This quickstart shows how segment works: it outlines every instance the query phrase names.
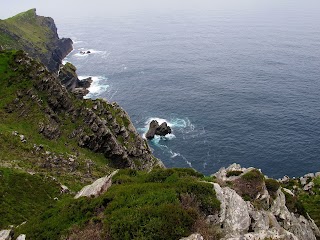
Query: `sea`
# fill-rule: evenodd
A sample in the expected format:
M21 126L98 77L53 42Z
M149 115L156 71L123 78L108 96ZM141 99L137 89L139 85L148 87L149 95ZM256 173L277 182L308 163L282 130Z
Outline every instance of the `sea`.
M253 10L219 10L210 9L178 11L138 11L125 14L99 15L90 14L86 17L61 17L56 20L60 37L70 37L74 43L74 49L63 61L75 64L79 78L92 77L93 83L86 98L103 98L110 102L118 102L129 114L133 123L143 137L151 120L166 121L172 129L172 134L162 137L158 137L148 142L155 156L162 160L167 167L191 167L207 175L233 163L238 163L242 166L259 168L270 177L279 178L283 176L298 177L310 172L320 171L320 12L315 9L297 7L288 9L284 7ZM308 1L295 1L305 5ZM83 55L81 51L91 51Z

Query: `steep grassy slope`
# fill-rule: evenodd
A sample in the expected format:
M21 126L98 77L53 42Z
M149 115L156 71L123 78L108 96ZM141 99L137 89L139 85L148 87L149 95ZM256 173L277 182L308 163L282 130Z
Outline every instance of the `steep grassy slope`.
M60 185L51 178L38 175L32 175L18 170L12 169L0 168L0 219L0 229L1 229L13 224L20 224L28 220L32 217L40 214L50 206L55 204L54 197L60 197Z
M21 168L29 171L50 173L69 186L78 189L82 184L87 183L110 172L110 168L107 164L117 167L130 167L140 169L150 169L159 161L152 156L148 146L135 130L127 114L118 106L102 100L79 100L65 89L57 78L46 70L43 65L33 60L20 51L1 51L0 56L0 156L2 166Z
M10 49L23 50L29 53L33 57L39 60L47 66L50 71L57 71L62 60L72 49L72 41L69 39L59 39L56 26L53 19L48 17L37 16L35 8L4 20L0 20L0 45L4 49Z

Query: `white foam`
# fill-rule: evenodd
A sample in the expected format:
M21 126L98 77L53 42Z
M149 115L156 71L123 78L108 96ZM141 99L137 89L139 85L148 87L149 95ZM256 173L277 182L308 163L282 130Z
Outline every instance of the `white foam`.
M91 77L92 81L92 82L88 90L89 90L89 93L84 97L87 98L99 96L102 93L106 91L109 87L109 85L107 84L102 84L100 83L104 80L108 80L105 77L101 76L78 76L79 80L82 80Z

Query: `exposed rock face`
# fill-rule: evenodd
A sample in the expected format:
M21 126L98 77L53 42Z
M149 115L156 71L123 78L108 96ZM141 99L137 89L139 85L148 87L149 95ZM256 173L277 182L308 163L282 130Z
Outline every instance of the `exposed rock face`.
M62 66L59 72L59 76L58 76L61 81L62 84L66 87L68 91L72 92L80 99L82 99L85 95L89 93L88 89L92 83L92 79L90 77L86 79L80 81L76 73L76 67L70 63L66 63L66 64Z
M219 222L224 224L224 228L228 235L232 236L236 236L244 233L248 231L250 224L250 218L248 208L246 202L233 190L228 187L222 188L217 184L215 182L214 186L218 199L221 203L221 207L220 216Z
M14 49L23 50L35 59L39 59L51 72L56 72L58 71L63 59L71 52L73 48L72 46L73 42L70 38L64 38L60 39L57 33L57 29L53 19L49 17L38 16L36 13L36 9L32 9L26 12L25 12L6 20L0 20L0 33L6 41L2 43L0 39L0 44L5 49ZM33 29L31 37L24 29L29 29ZM38 39L35 43L33 39Z
M236 240L286 239L287 240L317 240L316 236L320 236L319 230L312 219L308 215L308 219L301 215L289 211L286 205L286 199L284 191L291 195L295 195L290 190L279 188L276 192L274 198L271 198L266 188L263 195L259 194L253 199L246 201L239 195L243 192L237 188L237 182L242 179L245 174L252 172L252 168L249 169L243 168L240 165L234 164L229 167L220 169L215 175L218 183L225 185L227 181L234 189L227 187L222 187L217 183L213 184L218 199L221 203L220 208L220 212L218 216L208 216L208 220L213 224L217 224L222 227L224 235L223 239ZM233 176L229 173L236 173L240 175Z
M171 128L166 124L168 123L164 122L159 126L159 124L156 120L152 120L150 123L148 132L146 134L146 138L149 139L153 139L155 135L164 136L171 133Z
M13 234L12 230L1 230L0 233L0 240L11 240L13 235Z
M33 87L25 90L17 92L17 99L7 105L6 108L8 113L17 111L22 116L28 114L28 105L31 99L34 105L44 116L43 120L39 122L39 133L49 139L59 139L62 129L62 122L68 119L72 122L77 122L77 127L70 133L69 138L77 140L79 146L90 149L95 152L102 153L110 160L110 164L117 168L129 168L150 170L155 166L164 166L161 162L153 156L147 143L138 133L134 127L127 113L115 103L109 103L103 100L90 100L76 99L66 88L61 85L60 81L55 75L50 73L39 63L33 60L25 54L18 52L15 57L14 64L11 66L14 71L20 71L22 79L31 79Z
M24 234L22 234L18 236L16 240L26 240L26 235Z
M104 177L96 180L95 182L90 185L86 186L79 191L74 198L76 199L85 196L85 197L89 197L93 196L96 197L102 194L107 191L110 186L111 188L112 182L112 178L118 171L118 170L111 173L111 174Z

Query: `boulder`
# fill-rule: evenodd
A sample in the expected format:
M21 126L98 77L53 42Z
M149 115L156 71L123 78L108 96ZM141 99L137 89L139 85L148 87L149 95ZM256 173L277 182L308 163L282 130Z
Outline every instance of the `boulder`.
M91 184L84 187L78 192L74 198L76 199L85 196L85 197L89 197L93 196L96 197L107 191L112 184L112 177L119 171L117 170L115 171L109 175L106 176L98 179L96 181Z
M16 240L26 240L26 235L24 234L22 234L18 236Z
M0 240L10 240L12 239L13 231L11 230L1 230L0 233Z

